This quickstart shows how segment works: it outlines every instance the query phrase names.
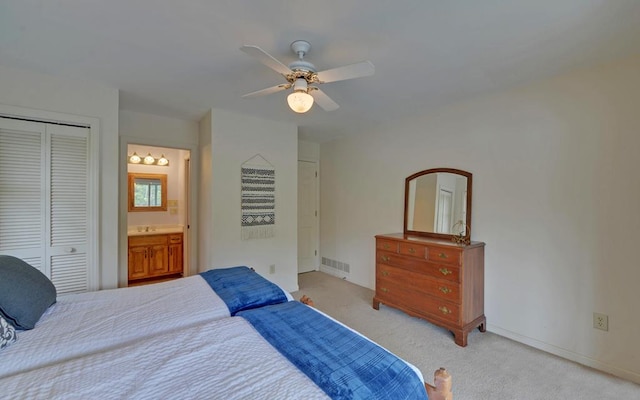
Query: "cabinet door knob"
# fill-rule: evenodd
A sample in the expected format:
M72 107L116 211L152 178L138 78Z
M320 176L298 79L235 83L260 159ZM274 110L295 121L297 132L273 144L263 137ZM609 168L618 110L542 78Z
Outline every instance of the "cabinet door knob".
M440 268L439 271L444 275L452 274L452 271L451 271L446 268Z
M442 293L447 294L451 292L452 292L452 290L446 287L439 287L439 289Z
M444 306L440 306L438 309L444 314L451 314L452 311L446 307Z

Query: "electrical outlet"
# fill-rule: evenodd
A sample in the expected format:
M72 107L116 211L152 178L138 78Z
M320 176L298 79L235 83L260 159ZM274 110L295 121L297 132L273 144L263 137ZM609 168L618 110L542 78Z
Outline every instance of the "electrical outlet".
M273 264L269 266L269 273L271 274L275 274L275 264Z
M606 314L596 313L594 311L593 316L593 327L604 331L608 331L608 317Z

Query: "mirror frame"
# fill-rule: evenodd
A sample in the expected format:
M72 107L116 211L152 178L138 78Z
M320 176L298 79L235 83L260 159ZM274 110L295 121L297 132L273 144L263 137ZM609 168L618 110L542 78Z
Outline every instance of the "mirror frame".
M128 173L128 212L144 212L167 211L167 193L168 189L167 184L167 174L132 173ZM162 187L161 200L161 206L157 207L139 207L134 205L134 186L136 178L153 179L159 179Z
M408 213L409 201L408 197L409 195L410 181L424 175L435 173L449 173L463 176L467 178L467 189L466 200L467 204L466 217L466 230L464 238L466 239L467 243L470 241L472 208L472 174L469 172L457 169L449 168L435 168L418 172L410 176L405 179L405 190L404 213L404 234L434 238L439 239L444 239L453 240L454 236L457 237L459 235L409 230L408 227Z

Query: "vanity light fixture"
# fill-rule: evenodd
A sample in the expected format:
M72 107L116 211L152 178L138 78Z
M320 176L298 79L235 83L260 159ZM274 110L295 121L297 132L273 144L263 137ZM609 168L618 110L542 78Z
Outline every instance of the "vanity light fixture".
M128 157L128 164L142 164L146 165L165 166L169 166L169 160L162 154L160 158L156 158L151 155L151 153L147 153L149 154L142 159L135 151L131 156Z

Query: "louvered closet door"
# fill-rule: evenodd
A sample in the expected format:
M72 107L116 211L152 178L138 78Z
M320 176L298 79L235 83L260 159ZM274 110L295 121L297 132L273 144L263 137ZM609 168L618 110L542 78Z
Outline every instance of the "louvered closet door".
M0 118L0 254L9 254L22 259L47 274L45 244L45 197L45 124Z
M50 140L49 188L48 221L50 225L47 252L49 259L51 279L59 293L86 291L89 283L87 254L88 220L88 138L89 130L85 128L54 125L47 125L47 136Z
M85 128L17 121L0 118L0 253L15 255L37 267L51 279L59 294L91 290L95 286L88 260L87 245L90 235L88 227L89 215L88 205L89 147L89 129Z

